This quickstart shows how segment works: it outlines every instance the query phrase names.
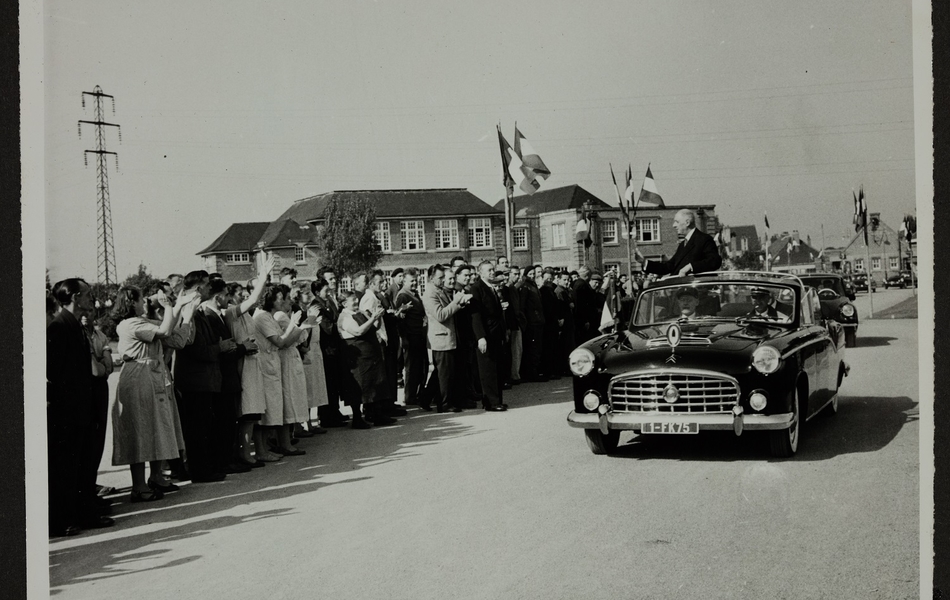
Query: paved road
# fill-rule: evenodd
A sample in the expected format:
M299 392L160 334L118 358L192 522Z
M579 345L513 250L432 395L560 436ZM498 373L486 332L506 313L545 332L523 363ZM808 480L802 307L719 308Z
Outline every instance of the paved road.
M399 426L369 431L336 430L300 443L308 454L215 484L191 484L156 505L116 505L117 527L50 543L51 592L61 599L242 598L532 599L619 598L918 598L918 401L916 320L873 320L862 323L859 347L848 352L853 372L842 388L839 415L810 422L796 459L772 461L765 437L725 433L634 439L615 457L596 457L589 452L580 431L567 427L569 380L520 386L506 397L513 408L507 413L468 412L450 416L413 411ZM105 471L99 481L127 487L126 470Z

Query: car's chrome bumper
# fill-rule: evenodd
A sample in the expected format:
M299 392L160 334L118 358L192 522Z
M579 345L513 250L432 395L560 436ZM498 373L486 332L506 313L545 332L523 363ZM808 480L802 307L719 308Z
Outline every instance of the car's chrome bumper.
M644 423L697 423L700 430L735 430L738 420L742 420L738 430L764 430L787 429L792 423L793 413L770 415L748 414L735 415L731 413L720 414L662 413L622 413L608 412L602 415L595 413L579 413L572 410L567 418L568 424L573 427L588 429L600 429L605 433L610 430L629 430L640 431Z

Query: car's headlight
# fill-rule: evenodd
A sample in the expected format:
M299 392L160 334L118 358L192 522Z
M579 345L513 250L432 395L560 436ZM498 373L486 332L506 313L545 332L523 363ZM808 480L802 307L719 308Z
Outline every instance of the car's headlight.
M569 366L572 373L577 376L585 376L590 373L594 365L594 354L589 350L585 348L576 348L569 356Z
M773 347L765 345L759 347L753 352L752 363L756 370L763 374L769 374L773 373L778 369L780 362L780 353Z
M600 406L601 402L601 397L596 391L590 390L584 395L583 400L583 405L587 410L592 412L596 410Z
M849 318L854 316L855 312L854 306L850 304L843 304L840 309L841 314L845 317L849 317Z

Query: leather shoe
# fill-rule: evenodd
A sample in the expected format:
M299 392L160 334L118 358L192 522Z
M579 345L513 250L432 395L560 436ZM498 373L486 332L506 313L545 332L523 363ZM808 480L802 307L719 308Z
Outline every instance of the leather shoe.
M104 516L99 516L101 517L92 518L82 523L80 527L83 529L95 529L111 527L115 524L114 519Z
M149 480L147 483L150 489L154 491L160 492L163 494L177 491L181 488L173 483L169 483L166 485L162 485Z
M250 468L259 468L265 466L263 462L255 460L253 461L246 460L243 458L239 458L235 461L242 465L246 466Z
M425 411L429 412L433 410L432 406L428 404L419 404L418 407Z
M394 405L389 405L384 408L383 411L387 416L405 416L408 414L406 409L402 407Z
M223 472L227 474L245 473L251 471L251 466L242 464L237 461L233 461L224 467Z
M505 403L500 403L499 406L500 406L505 410L506 410L510 407Z
M365 420L361 419L356 419L358 420L353 420L352 424L349 426L353 429L372 429L372 424Z
M506 410L502 405L488 405L490 406L485 406L484 410L486 411L493 412L502 412Z
M60 528L50 529L50 537L71 537L77 535L81 533L81 529L74 525L70 525Z
M505 382L504 384L503 382L502 389L505 390L511 390L512 388L512 384L509 382Z
M307 454L304 450L296 449L279 449L279 452L285 456L299 456Z
M439 408L438 412L443 413L458 413L463 412L463 409L456 406L445 406Z

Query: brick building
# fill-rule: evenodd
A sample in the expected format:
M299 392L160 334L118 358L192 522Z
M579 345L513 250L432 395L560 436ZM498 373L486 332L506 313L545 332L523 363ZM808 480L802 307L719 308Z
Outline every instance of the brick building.
M912 265L916 265L916 241L909 246L905 238L897 231L880 219L880 213L869 213L869 223L878 222L877 226L870 225L868 231L869 252L865 243L863 231L857 232L846 247L841 251L842 269L846 272L859 271L868 272L880 285L890 275L895 274L903 270L910 270ZM866 269L868 254L870 254L870 270Z

